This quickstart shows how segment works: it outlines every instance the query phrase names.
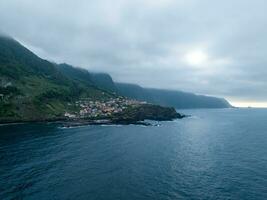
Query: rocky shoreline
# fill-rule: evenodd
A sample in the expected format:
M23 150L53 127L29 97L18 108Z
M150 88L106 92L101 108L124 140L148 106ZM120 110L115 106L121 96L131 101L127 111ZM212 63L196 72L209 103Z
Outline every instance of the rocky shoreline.
M73 127L89 125L129 125L129 124L149 126L153 125L145 120L160 121L171 121L175 119L181 119L187 116L176 112L177 111L173 108L159 106L157 105L148 104L140 106L135 106L125 110L123 113L119 113L103 118L72 118L72 119L64 117L49 119L17 120L0 120L0 124L6 124L29 123L54 123L59 124L59 126L68 128L69 127Z
M130 107L124 111L125 112L115 114L103 119L79 119L67 121L63 123L62 124L63 127L70 127L88 125L115 125L113 124L122 125L130 125L128 124L140 125L149 126L153 124L148 122L145 120L160 121L171 121L175 119L181 119L187 116L176 112L175 108L164 107L156 105L148 104L144 104L146 105Z
M59 122L60 126L60 127L67 128L82 126L93 125L131 125L129 124L136 125L150 126L153 124L148 122L143 121L133 122L120 122L122 123L115 122L117 123L110 121L112 120L79 120L77 121L71 121Z

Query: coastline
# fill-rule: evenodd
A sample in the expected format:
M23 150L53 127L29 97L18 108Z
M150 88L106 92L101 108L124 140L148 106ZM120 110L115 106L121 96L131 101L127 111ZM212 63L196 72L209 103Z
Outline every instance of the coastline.
M178 114L176 117L172 117L167 119L157 118L154 117L153 119L149 118L145 118L141 120L137 119L117 118L114 119L110 118L95 119L77 118L73 119L65 118L43 119L25 120L1 120L0 122L0 126L17 125L31 123L36 123L34 124L41 123L49 123L58 124L59 126L68 128L69 127L73 127L91 125L137 125L152 126L153 124L149 122L145 121L147 120L156 121L154 122L165 121L172 121L176 119L181 119L187 117L187 115L185 115L177 113Z
M58 124L59 126L68 128L71 127L83 126L92 125L137 125L152 126L153 124L149 122L146 122L146 120L157 121L172 121L176 119L181 119L188 116L182 114L182 117L165 120L159 119L158 120L154 119L146 119L138 121L136 120L112 120L107 118L105 119L84 119L80 118L74 119L71 120L66 118L64 120L63 118L59 119L52 119L32 120L17 120L11 121L13 120L7 121L0 121L0 126L18 125L30 123L38 124L39 123L49 123Z
M7 124L30 123L56 123L60 124L64 127L70 127L86 125L127 125L132 124L150 126L148 125L152 125L144 120L159 121L171 121L175 119L181 119L187 116L177 112L174 108L164 107L156 105L145 104L140 106L133 106L126 109L120 113L115 113L111 115L107 116L91 117L68 117L64 116L56 117L57 116L51 117L46 117L31 119L11 119L13 118L0 119L0 125L3 124L9 125Z

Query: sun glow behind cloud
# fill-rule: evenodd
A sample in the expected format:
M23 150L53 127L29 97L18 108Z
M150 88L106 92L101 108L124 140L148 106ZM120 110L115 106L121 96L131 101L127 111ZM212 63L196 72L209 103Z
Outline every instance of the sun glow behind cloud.
M208 60L208 55L203 51L199 50L195 50L195 51L190 52L185 55L185 60L187 64L194 66L203 66Z

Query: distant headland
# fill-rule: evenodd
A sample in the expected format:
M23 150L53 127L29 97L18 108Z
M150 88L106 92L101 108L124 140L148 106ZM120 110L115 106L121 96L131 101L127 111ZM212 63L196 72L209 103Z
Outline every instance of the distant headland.
M138 86L118 83L114 83L112 79L108 74L98 73L91 73L84 69L74 67L67 64L56 64L40 58L15 40L6 36L0 36L0 123L25 122L56 121L87 123L97 124L104 123L118 123L123 124L138 123L147 119L152 120L170 120L184 117L183 115L176 112L174 108L219 108L230 107L230 105L226 100L213 97L201 96L188 93L150 89L145 89Z

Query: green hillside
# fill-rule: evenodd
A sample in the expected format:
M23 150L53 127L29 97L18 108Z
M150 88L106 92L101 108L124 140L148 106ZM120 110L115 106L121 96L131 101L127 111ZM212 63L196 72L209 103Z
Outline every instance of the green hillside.
M101 99L109 98L113 94L100 89L91 82L90 79L86 80L87 71L83 71L84 79L80 79L81 74L77 77L73 76L74 73L61 70L54 64L48 61L41 59L12 38L0 36L0 121L43 120L61 118L66 111L77 109L69 104L80 98ZM75 72L79 73L77 69Z

